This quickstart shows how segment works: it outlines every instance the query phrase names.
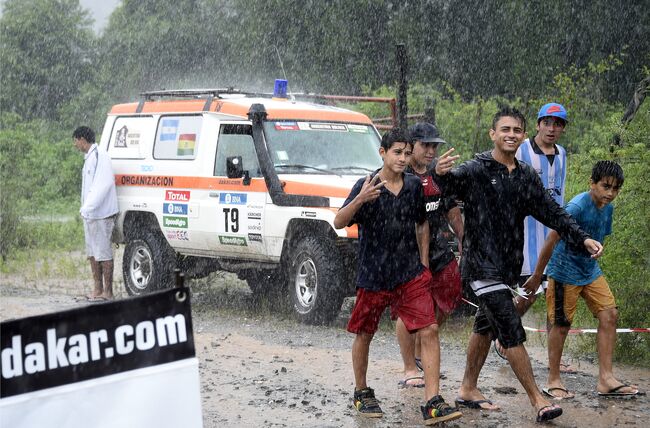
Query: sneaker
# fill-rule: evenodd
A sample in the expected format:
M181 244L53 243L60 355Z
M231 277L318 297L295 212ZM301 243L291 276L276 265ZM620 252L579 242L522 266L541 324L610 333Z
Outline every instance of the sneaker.
M375 397L373 388L368 387L354 392L354 406L361 416L375 418L379 418L383 416L383 412L379 405L378 401Z
M440 395L436 395L427 402L425 406L421 406L421 410L424 418L425 425L433 425L438 423L457 419L461 417L462 413L455 407L449 406Z

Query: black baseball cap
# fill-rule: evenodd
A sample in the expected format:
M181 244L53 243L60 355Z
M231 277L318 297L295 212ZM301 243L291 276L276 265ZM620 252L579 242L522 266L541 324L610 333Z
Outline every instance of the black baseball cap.
M446 143L446 141L440 137L439 133L435 125L429 123L423 122L419 122L409 128L409 131L414 142L419 141L423 143Z

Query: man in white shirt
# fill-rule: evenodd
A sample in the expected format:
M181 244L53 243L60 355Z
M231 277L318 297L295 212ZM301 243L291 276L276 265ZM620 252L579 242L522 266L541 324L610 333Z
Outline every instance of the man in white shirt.
M114 268L111 241L112 234L118 209L115 181L110 158L105 150L100 150L95 141L95 132L87 126L81 126L74 131L73 138L75 147L84 153L84 165L82 171L82 183L80 215L83 219L85 236L86 252L90 263L94 281L94 288L91 294L86 297L91 301L105 301L113 298L113 292L112 285Z

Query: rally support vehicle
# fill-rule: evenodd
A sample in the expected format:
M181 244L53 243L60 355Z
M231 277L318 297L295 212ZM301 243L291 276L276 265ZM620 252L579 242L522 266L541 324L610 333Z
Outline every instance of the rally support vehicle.
M325 323L337 316L344 298L354 294L355 286L357 227L335 230L332 220L355 182L381 166L382 162L378 152L380 136L369 118L363 114L336 107L227 89L162 91L144 93L141 102L115 105L108 115L99 146L112 157L120 210L113 240L124 244L123 273L126 291L133 296L173 285L173 269L179 267L191 277L202 277L217 269L233 272L248 283L252 291L261 295L281 294L291 306L297 318L306 323Z

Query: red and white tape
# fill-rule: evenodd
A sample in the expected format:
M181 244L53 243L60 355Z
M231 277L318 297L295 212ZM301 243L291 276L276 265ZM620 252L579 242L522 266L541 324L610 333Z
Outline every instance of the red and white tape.
M650 333L650 328L620 328L615 330L618 333ZM594 334L597 333L598 329L584 329L578 328L576 329L570 329L568 334L579 334L590 333ZM524 325L524 329L528 331L535 332L546 333L549 332L545 329L538 329L525 326Z

